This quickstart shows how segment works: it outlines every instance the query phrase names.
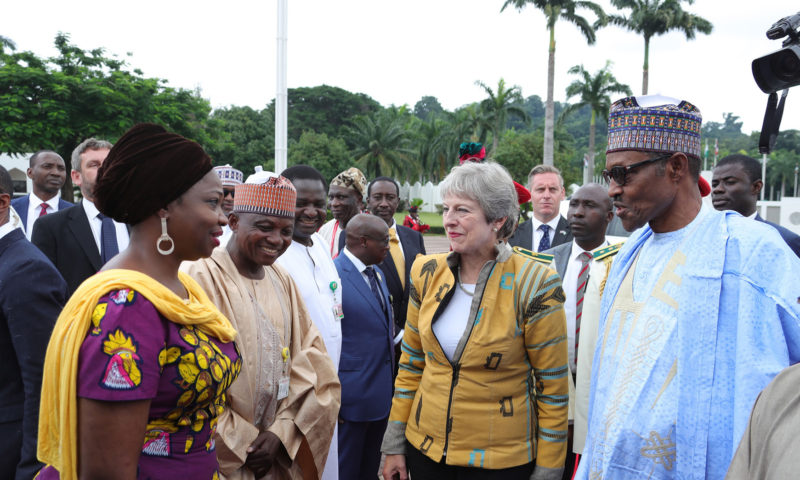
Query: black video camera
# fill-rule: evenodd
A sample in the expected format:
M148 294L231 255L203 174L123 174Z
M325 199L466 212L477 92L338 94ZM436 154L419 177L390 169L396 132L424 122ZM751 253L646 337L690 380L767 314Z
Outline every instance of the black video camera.
M792 16L783 18L774 24L766 33L768 38L774 40L789 37L784 41L782 49L754 60L752 64L752 70L756 83L763 92L769 94L795 86L800 84L800 30L800 12Z
M765 56L753 60L752 65L753 76L759 88L769 96L763 124L759 142L759 151L764 154L769 154L777 139L788 89L800 84L800 11L794 15L783 18L774 24L767 30L766 34L769 39L776 40L788 37L782 44L782 49ZM776 92L783 90L779 101Z

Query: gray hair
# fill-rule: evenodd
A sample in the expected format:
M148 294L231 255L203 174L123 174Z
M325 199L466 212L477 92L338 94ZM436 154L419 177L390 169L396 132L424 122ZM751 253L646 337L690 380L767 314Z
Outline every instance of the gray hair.
M472 199L480 205L488 222L492 222L507 217L506 221L497 233L498 239L505 239L511 236L515 228L519 214L519 208L518 197L511 176L503 166L492 161L482 163L466 162L460 166L454 167L444 180L439 184L439 190L442 197L449 195Z
M73 151L71 157L72 169L79 172L81 171L81 164L80 157L86 150L110 149L114 146L110 142L92 137L80 143Z

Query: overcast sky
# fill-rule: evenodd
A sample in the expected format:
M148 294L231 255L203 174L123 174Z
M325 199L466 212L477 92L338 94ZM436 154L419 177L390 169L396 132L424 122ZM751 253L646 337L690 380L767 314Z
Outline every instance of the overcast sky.
M424 95L433 95L449 110L483 98L483 91L474 84L477 79L494 86L502 76L508 84L521 86L523 96L546 95L547 33L543 14L534 8L499 12L504 0L306 0L289 2L288 49L288 87L328 85L367 94L384 105L413 105ZM84 49L103 47L111 54L133 53L128 62L148 75L167 79L173 87L200 88L215 108L230 105L247 105L260 110L275 97L276 21L276 1L140 0L136 2L79 1L67 2L30 0L23 2L4 2L0 34L14 39L19 50L30 50L42 56L54 55L53 40L58 31L69 33L73 43ZM689 42L678 31L652 39L650 58L650 91L691 101L701 109L705 121L722 121L723 112L732 112L742 118L745 132L760 129L767 97L755 86L750 69L751 60L780 48L780 42L767 40L764 32L777 20L800 10L797 0L699 0L684 8L713 22L715 31ZM560 22L556 27L555 100L564 101L569 67L581 63L593 73L611 59L616 78L641 94L642 38L612 26L598 32L596 45L588 46L575 26ZM800 129L800 87L789 95L782 127ZM610 9L606 0L597 2Z

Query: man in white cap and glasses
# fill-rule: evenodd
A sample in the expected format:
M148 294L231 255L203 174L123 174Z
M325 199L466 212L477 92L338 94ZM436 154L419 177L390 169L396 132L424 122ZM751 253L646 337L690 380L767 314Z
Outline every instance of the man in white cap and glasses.
M233 233L227 246L215 249L211 257L190 263L185 269L203 288L215 304L231 321L237 332L236 345L242 359L242 371L228 391L226 409L219 418L215 439L222 478L230 480L252 480L269 475L269 479L320 479L332 439L340 402L340 386L335 368L327 353L318 329L314 326L297 287L288 273L274 262L291 244L295 219L296 189L285 177L257 168L244 184L236 186L234 205L229 220Z
M213 167L220 179L223 187L223 198L221 207L226 217L233 211L235 192L235 186L243 183L243 173L239 170L234 168L227 163L226 165ZM232 232L229 225L223 226L223 234L220 240L221 246L225 246L230 238Z
M754 222L732 212L718 212L701 202L699 182L701 113L689 102L656 96L623 98L610 107L605 176L616 212L626 230L634 232L616 256L605 286L592 371L587 440L576 479L605 478L699 479L723 477L745 429L750 409L758 394L780 370L800 360L800 285L796 280L800 262L772 227Z

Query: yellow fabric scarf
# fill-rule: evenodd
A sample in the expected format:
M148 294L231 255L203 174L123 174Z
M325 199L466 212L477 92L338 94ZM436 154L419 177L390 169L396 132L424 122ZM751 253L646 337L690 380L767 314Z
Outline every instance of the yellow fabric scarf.
M85 281L72 296L60 314L50 339L45 360L41 394L37 453L39 460L57 469L62 480L77 480L77 380L80 348L88 332L94 307L102 296L114 290L130 288L147 298L166 319L181 325L192 325L226 343L233 341L237 332L228 320L214 305L199 285L189 276L180 271L179 278L189 294L189 300L185 301L163 285L145 274L133 270L115 269L98 273Z

